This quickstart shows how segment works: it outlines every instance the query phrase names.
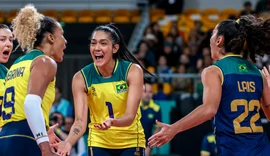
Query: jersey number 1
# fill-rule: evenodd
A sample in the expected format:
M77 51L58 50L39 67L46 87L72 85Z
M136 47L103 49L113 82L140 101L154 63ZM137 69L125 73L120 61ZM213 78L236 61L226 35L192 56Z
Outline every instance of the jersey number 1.
M108 110L110 118L114 118L114 115L112 105L110 102L106 102L106 106L108 107Z
M4 95L4 99L2 96L3 102L2 100L1 104L2 102L5 109L10 108L11 110L11 112L7 113L6 111L2 111L2 107L1 105L1 110L0 114L2 115L3 120L7 120L11 118L12 114L16 113L15 112L14 103L15 105L15 90L13 86L8 88L7 88ZM9 101L7 101L7 97L9 93L11 98Z

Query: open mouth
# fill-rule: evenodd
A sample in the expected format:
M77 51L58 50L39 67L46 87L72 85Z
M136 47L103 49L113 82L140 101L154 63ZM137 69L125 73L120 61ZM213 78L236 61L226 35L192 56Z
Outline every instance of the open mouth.
M6 56L8 56L10 52L10 50L6 50L2 52L4 53L3 54Z
M95 59L97 60L101 60L105 57L102 55L95 55Z

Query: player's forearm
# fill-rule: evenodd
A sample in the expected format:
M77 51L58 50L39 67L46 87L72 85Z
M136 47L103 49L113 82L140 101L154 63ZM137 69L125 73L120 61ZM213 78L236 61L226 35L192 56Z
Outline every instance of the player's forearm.
M68 135L59 128L55 130L55 134L57 134L57 136L58 136L62 139L60 140L65 140L66 139Z
M177 131L177 133L184 131L199 125L215 116L215 115L217 111L212 109L210 106L200 105L202 106L199 106L194 110L186 116L172 125Z
M82 136L85 133L86 129L86 124L85 124L79 119L77 119L74 123L66 140L68 142L73 146Z
M121 127L126 127L131 125L134 120L135 116L136 115L126 114L125 115L119 118L115 119L112 126Z

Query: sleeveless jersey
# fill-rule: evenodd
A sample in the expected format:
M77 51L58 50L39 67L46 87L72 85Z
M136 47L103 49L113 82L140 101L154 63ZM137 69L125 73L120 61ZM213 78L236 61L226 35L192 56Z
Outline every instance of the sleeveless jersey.
M100 75L98 70L94 63L91 64L85 67L81 70L82 75L83 75L88 93L88 105L90 109L90 124L88 125L89 129L88 146L113 149L119 149L137 147L141 147L145 148L145 138L143 129L140 121L141 113L139 107L135 118L133 122L130 126L126 127L116 127L112 126L109 130L99 130L94 127L94 124L100 124L108 118L118 118L124 115L126 108L127 97L128 93L127 76L130 67L132 63L130 62L120 60L116 60L116 64L114 68L112 76L109 78L105 78Z
M215 137L216 136L212 133L208 133L210 134L205 135L203 139L201 147L201 152L200 150L201 155L216 156L218 156L216 144Z
M2 111L2 115L3 123L4 125L10 122L25 120L26 116L24 110L24 104L25 98L27 94L29 77L30 77L30 68L33 61L37 58L43 56L47 57L45 54L38 50L32 50L32 51L25 55L17 59L13 64L9 70L6 77L5 92L5 94L3 100ZM46 127L50 126L49 125L49 120L48 118L51 106L54 100L55 96L55 78L54 81L50 82L49 84L42 100L42 105L41 105L43 113L45 119Z
M2 120L1 113L2 111L1 112L3 99L5 88L5 79L8 69L2 64L0 64L0 127L2 127Z
M216 141L218 149L220 155L252 155L260 150L268 141L266 135L263 131L262 123L261 123L259 111L260 109L260 100L262 95L263 87L263 80L262 76L260 72L255 65L240 56L236 55L230 55L216 62L215 66L219 68L223 74L222 85L222 95L219 108L217 113L213 120L214 131L216 135Z

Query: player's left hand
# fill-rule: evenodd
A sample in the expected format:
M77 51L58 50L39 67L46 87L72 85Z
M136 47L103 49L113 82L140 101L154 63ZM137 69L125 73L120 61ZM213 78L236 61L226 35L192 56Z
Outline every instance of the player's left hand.
M59 156L64 156L68 155L69 156L70 154L70 152L72 148L72 146L69 142L65 141L61 141L61 142L54 144L50 145L53 147L57 149L57 154L61 155Z
M267 70L267 67L264 66L262 70L261 69L262 73L262 74L264 78L267 82L268 84L269 89L270 87L270 76L269 72L270 70L270 65Z
M166 124L162 123L157 120L156 119L156 123L160 128L161 126L161 130L157 133L150 137L148 140L149 141L148 144L150 147L151 148L155 147L155 146L159 147L165 144L171 140L172 140L172 138L176 135L176 131L173 129L171 125Z
M59 142L62 140L60 139L56 136L54 132L57 127L60 126L57 124L59 123L55 124L52 126L50 128L48 132L48 136L49 138L50 144L54 144Z
M110 128L112 126L115 119L111 118L106 119L103 123L99 124L95 124L94 127L97 129L102 130L106 130Z

